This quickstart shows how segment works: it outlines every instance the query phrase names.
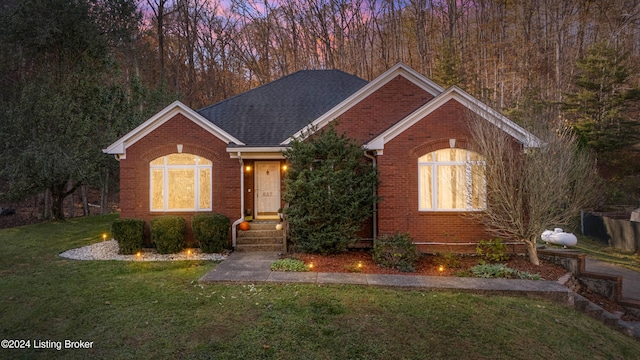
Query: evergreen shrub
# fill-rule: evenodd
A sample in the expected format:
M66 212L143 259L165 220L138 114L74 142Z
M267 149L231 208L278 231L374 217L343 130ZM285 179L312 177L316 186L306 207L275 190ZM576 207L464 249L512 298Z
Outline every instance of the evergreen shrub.
M134 254L142 250L144 237L144 228L145 222L141 219L118 219L113 222L111 230L112 236L118 243L119 250L118 253L124 255L129 255Z
M228 241L230 225L230 220L225 216L221 214L197 214L193 216L192 223L192 228L197 241L203 253L218 253L223 251Z
M420 255L415 244L408 234L404 233L405 234L385 235L375 240L374 247L372 251L373 261L380 266L388 268L394 268L404 272L414 272L416 263Z
M158 253L163 254L176 253L182 250L185 246L184 237L184 233L186 226L186 222L184 218L178 216L169 215L165 216L162 216L152 219L150 223L151 236L151 240L155 245Z
M359 240L358 234L364 221L372 216L373 205L378 199L374 191L378 183L378 174L376 169L364 155L360 143L336 132L332 126L325 130L319 131L292 142L289 150L285 151L284 155L289 162L289 167L285 179L286 184L284 198L289 206L283 211L287 218L289 231L288 238L293 248L299 251L309 253L331 254L346 251L349 246Z
M480 240L476 248L476 254L482 256L487 260L491 262L495 262L508 261L510 257L507 252L508 248L506 244L504 244L501 238L497 238L489 240Z

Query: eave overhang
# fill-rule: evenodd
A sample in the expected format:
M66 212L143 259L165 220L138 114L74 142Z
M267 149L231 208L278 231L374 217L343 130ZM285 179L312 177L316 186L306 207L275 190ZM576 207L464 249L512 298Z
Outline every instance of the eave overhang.
M181 102L176 101L171 104L119 139L103 150L103 153L116 155L120 159L126 159L126 149L134 144L171 119L176 115L181 114L219 139L227 144L232 144L242 146L244 143L223 130Z

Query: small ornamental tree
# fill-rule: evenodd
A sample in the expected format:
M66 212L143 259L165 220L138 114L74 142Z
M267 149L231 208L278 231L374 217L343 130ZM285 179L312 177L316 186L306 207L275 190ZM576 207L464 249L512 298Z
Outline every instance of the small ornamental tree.
M375 192L378 182L378 172L366 158L363 150L357 142L342 135L338 135L334 127L313 134L307 133L300 139L293 141L289 150L284 153L290 164L286 177L286 187L284 198L288 205L284 212L289 222L290 238L293 244L298 250L310 253L337 253L346 250L348 245L357 241L357 233L361 228L363 221L372 216L373 204L378 200Z
M560 227L571 227L579 217L581 209L589 208L599 200L600 181L593 161L589 153L579 147L577 136L561 124L556 128L543 126L536 134L542 142L539 148L523 149L515 144L512 138L503 130L483 120L472 119L471 131L476 150L486 159L486 210L477 213L488 232L503 239L524 242L531 263L539 265L537 250L537 240L545 229Z

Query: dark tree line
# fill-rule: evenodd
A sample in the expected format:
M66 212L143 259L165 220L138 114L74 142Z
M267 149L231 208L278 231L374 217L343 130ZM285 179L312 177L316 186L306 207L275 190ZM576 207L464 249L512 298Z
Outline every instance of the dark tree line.
M640 196L630 183L640 183L632 145L640 141L637 136L640 41L640 0L593 1L589 0L352 0L0 0L0 129L1 173L3 182L12 184L1 196L17 198L36 193L49 193L57 204L76 188L86 186L107 189L117 183L117 163L101 154L100 149L176 98L197 109L301 69L336 68L371 80L400 60L444 86L455 84L523 124L541 119L562 117L598 155L609 176L626 189L617 193L629 195L623 202ZM619 70L607 77L605 73L615 68ZM54 218L64 215L54 208Z

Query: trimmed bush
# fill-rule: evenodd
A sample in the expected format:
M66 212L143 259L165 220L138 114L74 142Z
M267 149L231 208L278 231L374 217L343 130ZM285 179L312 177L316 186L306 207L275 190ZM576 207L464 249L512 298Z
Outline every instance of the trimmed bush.
M337 133L336 129L331 126L303 139L294 139L288 150L283 153L290 165L286 173L284 199L289 205L283 210L288 222L288 239L295 250L307 253L332 254L346 251L349 246L358 242L358 233L361 229L363 221L372 216L372 205L379 200L372 189L378 185L378 172L362 155L361 143Z
M119 254L128 255L134 254L142 250L144 237L144 228L145 222L141 219L118 219L113 222L111 230L114 239L118 242Z
M507 252L508 246L503 243L501 238L497 238L490 240L480 240L476 248L476 253L491 262L495 262L508 261L510 257Z
M197 242L204 253L217 253L222 252L227 244L229 234L230 220L225 216L221 214L197 214L193 216L192 223L192 228Z
M404 272L415 272L415 264L419 257L419 253L410 236L406 234L384 235L376 240L372 252L373 261L380 266L388 268L394 268Z
M184 233L186 226L186 222L184 218L177 216L166 215L168 216L162 216L152 219L150 223L151 236L151 240L155 245L158 253L163 254L176 253L182 250L185 246L184 239Z

